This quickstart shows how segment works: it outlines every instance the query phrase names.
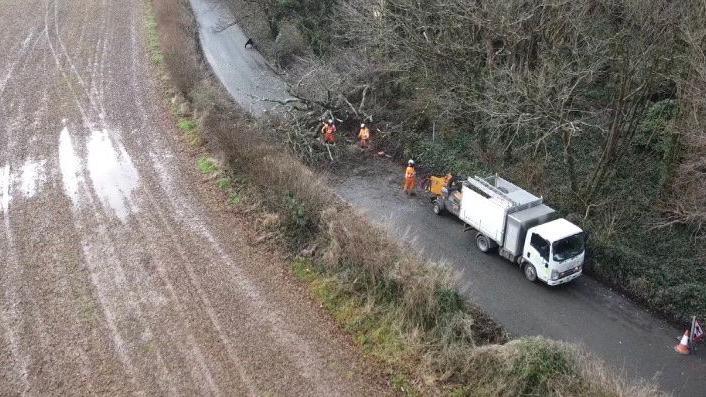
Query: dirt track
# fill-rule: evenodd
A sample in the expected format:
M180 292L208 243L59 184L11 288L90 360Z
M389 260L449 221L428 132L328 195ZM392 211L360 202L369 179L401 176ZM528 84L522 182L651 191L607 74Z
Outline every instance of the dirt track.
M145 48L144 7L142 0L111 1L8 0L0 8L0 200L2 215L0 238L0 395L85 393L204 394L250 394L365 395L380 391L369 384L364 362L348 346L348 342L319 312L317 307L287 279L284 262L274 254L265 255L246 245L242 227L223 208L210 186L195 170L193 159L178 138L155 83Z

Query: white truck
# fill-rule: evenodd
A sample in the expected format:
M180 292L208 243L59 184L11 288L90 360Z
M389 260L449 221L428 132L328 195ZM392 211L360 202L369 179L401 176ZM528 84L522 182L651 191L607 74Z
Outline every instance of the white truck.
M542 199L497 176L482 178L476 176L460 183L450 184L434 202L434 212L438 214L447 211L459 217L466 225L466 230L475 230L475 241L479 250L485 253L497 249L501 256L519 265L522 269L527 279L533 282L538 279L551 286L567 283L579 277L582 273L585 251L585 235L581 228L558 216L556 211L544 204Z

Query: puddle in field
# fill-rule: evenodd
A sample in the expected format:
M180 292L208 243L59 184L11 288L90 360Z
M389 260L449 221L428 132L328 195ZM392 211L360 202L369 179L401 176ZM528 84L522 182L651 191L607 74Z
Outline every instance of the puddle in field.
M107 130L93 131L85 138L85 151L81 144L82 137L72 136L67 127L61 131L59 146L59 160L63 185L66 195L70 197L74 205L78 207L81 202L81 195L94 193L104 208L112 210L118 218L125 221L134 206L131 201L131 194L138 187L139 175L131 159L123 146L113 139L111 132Z
M131 210L132 204L130 198L133 191L138 187L139 175L130 157L122 145L115 145L108 130L92 131L86 145L86 167L94 190L103 205L111 208L120 219L125 220Z
M12 181L10 173L10 164L5 164L0 170L0 194L2 194L0 201L0 205L2 209L3 214L7 214L9 209L9 205L11 198L11 185Z
M20 191L25 198L33 198L37 193L41 183L45 182L45 166L46 162L45 160L39 161L34 161L28 158L23 165L21 170L20 183Z
M74 205L78 206L78 196L79 182L81 178L81 160L78 156L74 148L72 138L66 126L60 133L59 150L59 162L63 186L65 192L71 199Z
M41 184L45 181L45 160L39 161L35 161L31 159L27 159L19 169L12 167L10 163L6 163L0 170L0 206L3 214L7 214L14 195L20 194L26 198L32 198L37 194Z

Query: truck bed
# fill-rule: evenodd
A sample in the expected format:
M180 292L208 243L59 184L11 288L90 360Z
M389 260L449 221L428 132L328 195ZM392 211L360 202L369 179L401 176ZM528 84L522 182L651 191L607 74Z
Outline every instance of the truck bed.
M543 204L542 199L526 191L506 180L497 176L487 178L473 177L464 182L459 218L471 227L490 238L513 255L520 255L527 229L538 224L552 219L556 211Z

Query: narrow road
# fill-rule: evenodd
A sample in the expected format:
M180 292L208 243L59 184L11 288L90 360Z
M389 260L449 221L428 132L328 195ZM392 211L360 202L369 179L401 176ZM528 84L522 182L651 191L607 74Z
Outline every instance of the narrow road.
M475 248L470 237L462 232L461 223L448 217L438 217L433 214L428 203L421 198L409 199L400 193L403 169L389 162L371 158L369 163L354 170L347 176L333 178L334 186L341 197L396 236L411 243L425 257L446 263L459 271L466 296L496 318L514 336L537 335L580 344L618 370L623 371L632 378L654 380L665 390L684 396L706 395L706 363L703 352L685 357L674 352L673 347L684 330L675 328L586 276L569 285L553 288L527 282L521 272L511 264L496 256L480 254ZM214 29L214 21L235 21L221 0L190 0L199 20L202 46L218 53L218 57L208 57L218 76L237 101L247 108L253 102L248 98L263 98L272 91L260 92L257 86L245 88L239 80L277 79L276 75L260 61L261 55L236 44L244 43L242 32L236 25L224 30ZM238 71L224 74L222 62L239 67ZM286 91L274 92L274 98L286 97Z
M221 199L195 170L194 159L179 139L163 100L146 51L144 0L5 0L0 8L0 203L0 395L127 394L160 395L371 395L379 391L367 372L366 364L349 346L349 341L287 276L286 260L248 246L240 221L225 211Z
M272 69L266 59L255 49L244 47L249 38L236 22L235 18L228 10L227 6L220 0L193 0L191 3L200 25L201 45L205 57L216 74L224 80L230 82L225 87L229 93L243 108L256 115L261 115L279 107L281 102L292 97L286 93L286 85ZM230 55L241 53L245 55L235 57Z

